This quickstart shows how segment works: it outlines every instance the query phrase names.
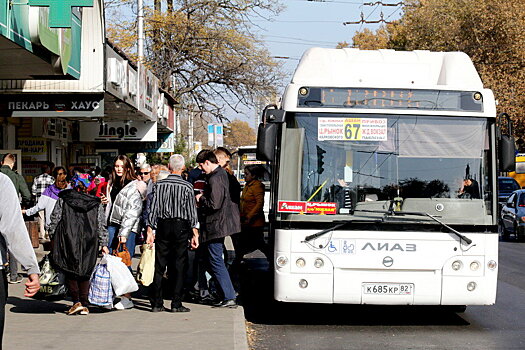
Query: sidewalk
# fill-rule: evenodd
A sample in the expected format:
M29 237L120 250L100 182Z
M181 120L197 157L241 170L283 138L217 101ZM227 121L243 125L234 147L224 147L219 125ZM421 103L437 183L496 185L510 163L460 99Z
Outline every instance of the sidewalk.
M243 308L240 306L236 309L215 309L205 305L183 303L192 310L188 313L151 313L149 302L139 298L134 299L135 309L107 311L93 307L89 315L66 316L65 311L71 304L67 301L42 301L23 297L25 278L22 284L9 285L9 296L6 307L6 321L4 333L3 348L8 350L57 349L77 350L92 349L128 350L133 349L172 349L247 350L248 346ZM165 305L169 307L169 301L165 299Z

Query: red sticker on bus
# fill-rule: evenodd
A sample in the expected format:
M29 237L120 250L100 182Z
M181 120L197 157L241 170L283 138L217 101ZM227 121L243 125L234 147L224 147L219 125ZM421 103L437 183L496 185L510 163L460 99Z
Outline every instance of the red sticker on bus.
M307 202L306 205L306 213L309 214L321 214L321 215L325 214L332 215L337 214L337 207L336 203L330 202Z
M278 204L278 212L299 213L305 213L306 211L306 202L296 201L279 201Z

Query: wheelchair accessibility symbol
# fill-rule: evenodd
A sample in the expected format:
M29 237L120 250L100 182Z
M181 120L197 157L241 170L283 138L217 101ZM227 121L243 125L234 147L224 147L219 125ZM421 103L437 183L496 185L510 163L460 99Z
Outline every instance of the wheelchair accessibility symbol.
M328 252L333 253L338 253L339 248L334 245L334 241L331 240L327 248Z

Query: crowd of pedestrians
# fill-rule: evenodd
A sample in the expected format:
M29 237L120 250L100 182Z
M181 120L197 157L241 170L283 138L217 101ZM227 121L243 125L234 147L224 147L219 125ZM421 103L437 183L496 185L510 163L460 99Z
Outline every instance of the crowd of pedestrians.
M181 304L185 300L207 303L217 308L237 308L237 292L232 281L237 276L232 271L238 267L246 253L259 249L269 258L270 252L263 238L264 218L264 186L259 180L262 171L257 165L245 168L246 183L243 190L230 168L231 153L225 147L214 150L203 150L196 157L197 168L186 169L184 156L176 154L171 156L167 166L143 163L136 167L126 155L118 155L110 169L94 169L88 172L78 168L68 170L50 163L44 163L41 175L35 177L32 189L34 205L30 206L31 194L24 180L13 168L16 161L13 155L6 155L2 161L0 184L2 193L13 193L8 210L20 208L15 221L5 225L7 212L0 213L0 232L7 243L3 248L2 261L9 262L9 272L1 270L14 283L20 282L17 258L29 275L26 295L32 295L38 280L38 269L33 250L28 254L26 239L23 247L11 244L13 233L23 229L13 229L13 224L23 226L22 215L35 216L40 220L40 243L50 243L50 260L54 268L65 274L66 285L73 304L65 313L89 315L88 294L91 276L100 254L108 254L124 245L133 257L137 246L145 244L155 248L155 269L153 281L149 288L150 311L190 312L189 308ZM114 309L129 309L135 307L130 293L116 297ZM231 270L227 263L228 255L224 242L231 235L236 253ZM170 308L165 308L163 294L167 288L171 301ZM0 302L5 306L5 295L0 284Z

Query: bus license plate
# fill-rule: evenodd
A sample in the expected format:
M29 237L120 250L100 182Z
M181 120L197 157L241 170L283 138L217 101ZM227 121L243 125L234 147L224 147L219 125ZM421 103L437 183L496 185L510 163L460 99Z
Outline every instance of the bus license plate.
M413 291L413 284L407 283L363 283L363 294L386 295L412 295Z

